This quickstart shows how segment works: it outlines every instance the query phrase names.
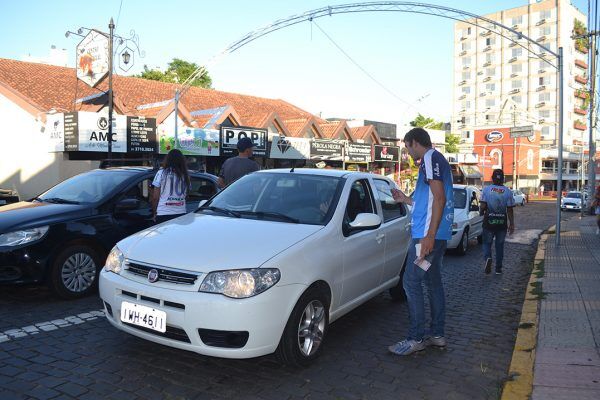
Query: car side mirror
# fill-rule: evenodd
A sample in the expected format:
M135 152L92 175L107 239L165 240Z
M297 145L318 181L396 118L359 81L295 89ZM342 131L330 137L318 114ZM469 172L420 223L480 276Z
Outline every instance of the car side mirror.
M469 211L474 211L479 212L479 206L475 204L472 204L470 207Z
M204 199L206 200L201 200L198 205L198 207L202 207L203 205L207 203L208 200Z
M121 212L134 210L139 208L140 204L140 200L139 199L131 198L127 198L119 201L115 206L115 212Z
M361 213L356 216L356 218L349 224L350 232L366 230L373 230L379 228L382 222L380 216L376 214L370 213Z

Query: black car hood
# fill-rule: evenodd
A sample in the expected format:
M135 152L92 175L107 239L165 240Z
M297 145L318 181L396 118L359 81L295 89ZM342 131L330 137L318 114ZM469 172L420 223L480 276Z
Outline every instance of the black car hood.
M20 202L7 205L0 207L0 234L11 232L16 230L52 224L84 216L91 215L91 208L87 205L58 204L34 201L36 202Z

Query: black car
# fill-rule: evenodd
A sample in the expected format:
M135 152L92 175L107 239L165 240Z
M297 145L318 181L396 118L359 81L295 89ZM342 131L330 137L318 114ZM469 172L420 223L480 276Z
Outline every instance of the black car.
M0 207L0 284L37 283L46 282L60 297L75 298L86 295L96 288L98 275L108 253L119 240L152 225L150 199L151 184L157 170L144 167L122 167L94 170L69 178L33 199ZM208 199L218 191L217 176L203 173L190 172L192 187L187 198L187 212L197 209L199 201Z

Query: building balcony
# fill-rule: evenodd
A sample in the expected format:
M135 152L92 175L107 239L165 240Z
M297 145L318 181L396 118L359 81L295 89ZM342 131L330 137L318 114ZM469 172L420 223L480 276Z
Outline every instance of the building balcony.
M587 115L587 110L580 108L575 107L574 110L575 113L581 115Z
M514 42L510 42L508 46L512 48L513 47L517 46L518 43Z
M485 67L489 67L492 63L489 61L488 61L484 63L483 65L484 69Z
M574 128L578 130L584 131L588 128L587 127L584 123L576 121L574 123Z
M546 86L542 85L540 87L539 85L536 89L537 92L544 91L546 88Z
M511 90L507 93L510 95L512 95L520 92L520 88L516 88Z
M463 56L467 54L467 52L468 51L464 50L460 52L459 55L459 56Z
M512 73L510 76L510 78L514 78L519 76L519 74L517 73Z
M539 37L536 41L539 43L544 42L546 40L546 36L543 36Z
M491 47L493 46L489 45L485 47L485 49L484 47L482 51L485 52L487 52L491 50L493 48Z
M484 37L488 36L492 34L492 31L491 30L487 30L487 31L482 32L481 31L480 36Z
M546 19L542 19L540 20L534 25L539 26L540 26L546 23Z
M466 98L466 94L461 95L458 99L461 100L465 99Z
M575 65L580 68L585 69L587 70L588 66L589 65L585 62L581 60L575 60Z
M574 96L581 99L586 100L588 99L588 94L586 91L580 90L576 90L574 94Z
M535 108L540 108L545 106L546 104L546 102L541 101L543 102L538 102L535 106Z
M493 78L489 76L485 78L484 77L483 82L487 82L491 80Z
M542 74L546 73L546 70L544 69L539 69L538 72L538 74Z
M462 36L460 39L460 41L464 41L467 40L467 36Z
M578 75L575 76L575 81L581 84L587 84L588 80L586 79L588 78Z
M513 57L507 62L511 63L517 61L517 57Z

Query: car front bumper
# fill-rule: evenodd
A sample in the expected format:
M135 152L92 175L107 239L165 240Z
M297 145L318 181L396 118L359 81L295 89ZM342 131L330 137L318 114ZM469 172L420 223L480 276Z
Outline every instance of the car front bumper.
M561 207L564 210L581 210L581 204L572 204L568 203L570 204L562 204Z
M24 247L12 249L8 248L0 250L0 285L12 284L35 283L43 281L46 275L47 267L50 257L51 250L47 248L43 243L35 243Z
M251 358L273 353L276 349L292 309L306 286L298 284L273 287L258 295L247 299L232 299L222 295L164 288L141 283L102 269L99 285L100 296L103 301L108 321L118 329L150 341L204 355L226 358ZM166 312L167 334L162 333L124 323L120 319L121 307L123 300ZM247 332L247 340L242 347L230 348L217 345L207 345L202 339L201 332L220 332L224 335Z

